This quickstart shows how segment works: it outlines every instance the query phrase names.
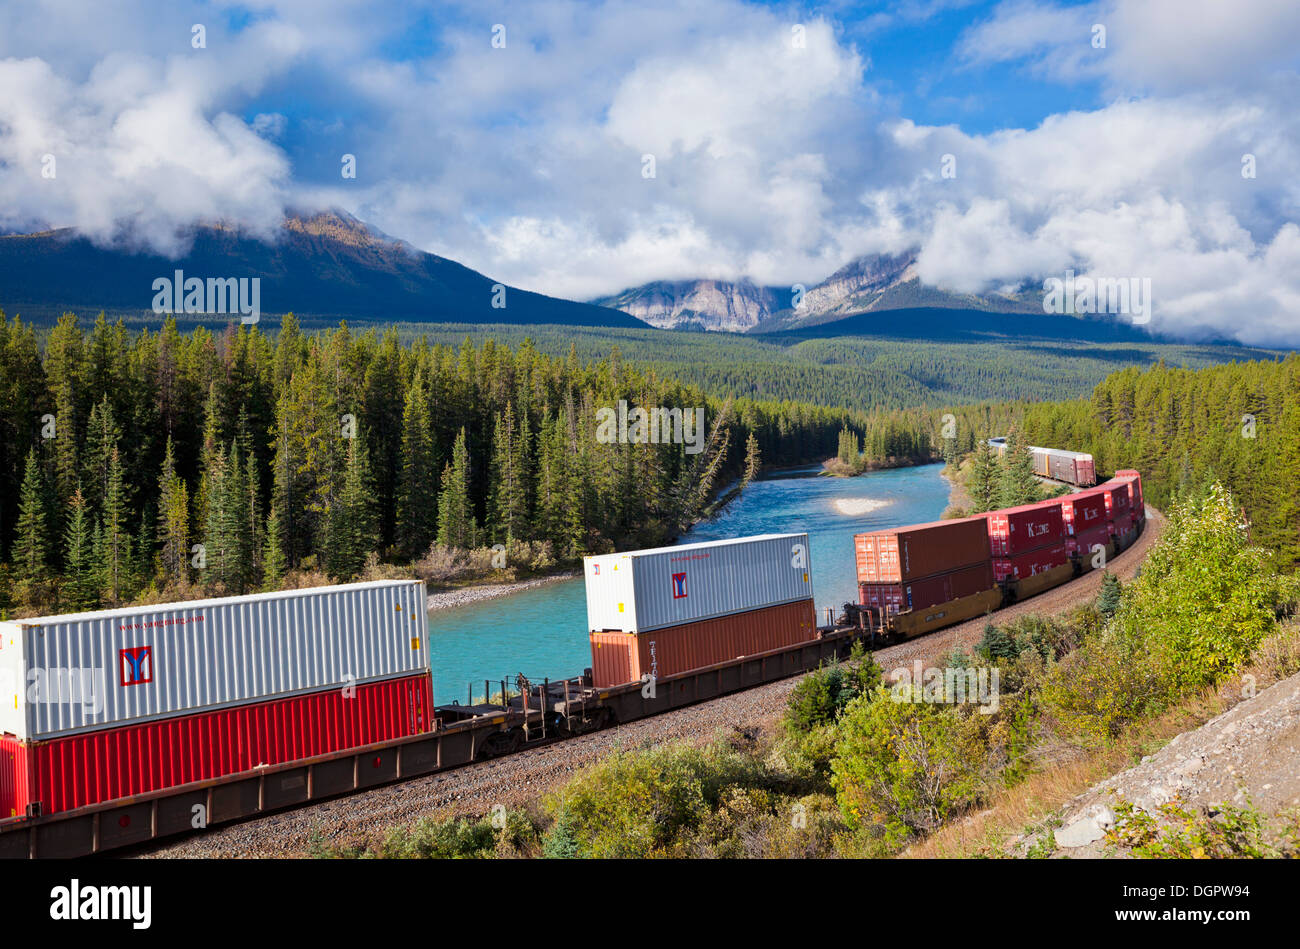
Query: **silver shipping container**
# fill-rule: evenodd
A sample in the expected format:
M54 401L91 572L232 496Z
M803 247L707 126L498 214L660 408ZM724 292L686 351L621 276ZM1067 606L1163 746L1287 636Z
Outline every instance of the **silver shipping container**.
M429 672L425 593L422 581L381 581L0 622L0 730L27 740L39 740L420 673Z
M812 598L809 543L807 534L765 535L587 557L584 564L589 630L598 631L642 632Z

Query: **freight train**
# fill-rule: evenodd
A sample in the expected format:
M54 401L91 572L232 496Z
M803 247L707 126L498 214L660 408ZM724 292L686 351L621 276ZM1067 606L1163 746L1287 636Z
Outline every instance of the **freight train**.
M1044 592L1105 564L1137 539L1146 521L1140 474L1127 469L1101 485L1039 502L961 518L856 535L855 547L859 592L858 603L845 603L843 622L870 632L877 641L890 642L943 628Z
M1145 522L1139 473L1122 470L1108 483L1062 498L973 517L857 535L855 541L860 596L837 621L817 626L807 534L781 534L588 557L584 563L592 667L571 679L501 682L498 702L433 705L423 582L386 581L0 622L0 857L65 857L103 852L419 776L659 713L797 674L846 655L859 642L872 647L954 624L1054 587L1132 543Z

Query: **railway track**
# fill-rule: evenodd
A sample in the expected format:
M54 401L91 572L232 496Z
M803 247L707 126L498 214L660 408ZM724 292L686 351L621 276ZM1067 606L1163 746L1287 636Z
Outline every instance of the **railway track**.
M721 730L755 731L774 724L784 710L789 695L802 676L798 675L630 723L421 778L214 829L166 844L137 849L134 856L152 858L298 857L308 855L313 835L333 847L372 842L390 828L427 817L482 816L496 806L519 807L566 782L575 772L614 751L678 740L705 741ZM972 646L982 637L987 619L980 618L876 651L876 659L886 670L918 661L935 663L957 645ZM1096 599L1102 573L1093 571L1029 600L1006 607L997 614L1000 622L1027 614L1056 614ZM1131 579L1164 528L1163 515L1148 507L1146 526L1138 541L1111 561L1109 570L1124 580Z

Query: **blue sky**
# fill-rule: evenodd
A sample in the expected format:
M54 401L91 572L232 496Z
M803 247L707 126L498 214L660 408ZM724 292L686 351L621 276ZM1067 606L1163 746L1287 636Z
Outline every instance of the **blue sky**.
M1300 5L1291 0L901 0L895 3L762 4L743 0L547 0L497 4L302 0L76 3L53 1L0 5L0 229L75 226L99 241L141 244L180 255L193 222L223 219L273 240L286 209L341 208L389 234L515 285L584 300L654 280L698 277L812 284L861 254L914 252L919 279L957 292L989 292L1072 271L1153 279L1156 321L1168 329L1227 331L1257 343L1300 339L1300 116ZM343 155L356 156L357 177L341 177ZM193 25L203 24L206 43L192 44ZM496 23L505 27L505 45L492 43Z

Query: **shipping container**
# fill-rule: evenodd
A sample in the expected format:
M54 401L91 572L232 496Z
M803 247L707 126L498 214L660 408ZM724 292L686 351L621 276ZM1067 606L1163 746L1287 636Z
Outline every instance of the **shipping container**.
M429 672L424 585L419 581L383 581L0 622L0 732L33 741L343 686Z
M1114 521L1117 517L1128 514L1131 509L1131 502L1130 487L1128 482L1120 482L1113 479L1098 486L1106 500L1108 520Z
M1064 541L1054 545L1024 552L1008 557L995 557L992 562L995 578L1000 582L1006 579L1018 579L1031 576L1065 564L1070 561Z
M990 561L986 561L945 573L904 583L859 583L860 603L865 606L881 608L888 606L891 611L918 610L992 589L995 584Z
M589 557L584 562L589 631L643 632L811 598L812 590L808 534L779 534L698 543Z
M432 711L430 676L423 674L307 694L60 737L49 741L25 742L8 735L0 737L0 817L48 814L216 778L429 731Z
M990 554L987 530L982 517L940 521L855 535L854 539L858 583L902 583L955 570L988 561Z
M808 599L745 612L731 614L636 634L594 630L590 634L594 687L607 688L640 680L645 675L663 678L813 640L817 637L816 619L812 599Z
M1085 491L1062 496L1044 504L1059 502L1067 535L1072 536L1077 533L1090 531L1105 525L1107 508L1104 495L1098 491Z
M1081 533L1068 537L1066 541L1067 553L1076 554L1084 559L1090 560L1094 545L1105 547L1111 542L1111 530L1109 522L1103 520L1100 524L1095 524Z
M1046 506L1031 504L989 512L985 517L991 552L994 557L1014 557L1021 553L1038 548L1062 544L1065 536L1064 521L1060 503Z
M1141 483L1140 473L1134 470L1128 469L1116 472L1112 481L1128 483L1130 487L1130 504L1136 518L1145 519L1145 501Z

